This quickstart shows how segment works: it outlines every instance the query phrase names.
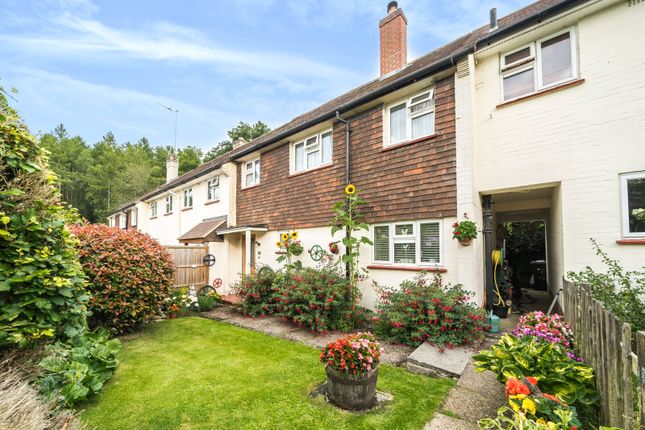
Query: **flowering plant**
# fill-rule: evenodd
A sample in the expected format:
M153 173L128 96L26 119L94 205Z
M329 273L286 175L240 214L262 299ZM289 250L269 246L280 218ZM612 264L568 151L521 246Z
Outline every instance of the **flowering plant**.
M632 210L632 215L637 219L643 221L645 221L645 208L638 208Z
M291 257L300 255L304 249L302 245L300 240L298 240L299 234L297 231L293 231L290 233L282 233L280 236L280 240L276 242L276 246L283 252L277 259L278 263L279 262L287 261L287 268L291 267Z
M518 324L512 333L515 337L531 336L535 336L562 347L566 351L572 354L573 344L573 334L568 322L567 324L559 314L547 315L541 311L537 311L521 316Z
M360 332L331 342L323 348L320 357L320 362L336 370L354 375L362 375L377 367L380 361L380 357L383 350L372 334L368 332Z
M456 222L452 225L453 229L453 239L464 240L473 239L477 237L477 227L475 223L467 218L468 217L464 214L466 219L460 222Z
M171 315L175 316L180 313L188 311L192 309L196 309L198 305L198 300L195 294L190 294L188 288L178 288L172 289L165 301L165 313Z

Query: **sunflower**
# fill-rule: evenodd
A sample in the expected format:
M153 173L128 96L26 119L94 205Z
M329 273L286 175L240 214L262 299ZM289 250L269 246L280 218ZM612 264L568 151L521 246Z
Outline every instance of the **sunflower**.
M293 240L296 240L298 237L298 232L296 231L291 232L291 235L290 235Z
M350 184L345 187L345 193L348 195L354 195L356 192L356 187L352 184Z
M289 238L289 234L287 233L282 233L281 235L282 241L287 242Z
M276 246L279 247L283 246L282 245L280 241L278 241L277 243L276 241Z

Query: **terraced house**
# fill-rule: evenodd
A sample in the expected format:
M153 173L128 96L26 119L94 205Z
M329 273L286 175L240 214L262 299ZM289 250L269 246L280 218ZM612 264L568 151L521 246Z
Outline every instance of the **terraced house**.
M372 283L395 285L422 270L442 272L446 281L459 282L475 292L480 303L492 292L491 251L501 243L497 227L503 221L540 219L546 222L548 284L555 292L565 272L597 263L587 237L595 237L617 258L633 269L644 262L645 222L633 211L645 207L645 152L641 137L645 129L645 59L640 42L645 34L645 4L637 0L542 0L498 20L492 12L489 24L413 61L407 62L407 18L394 1L379 24L381 76L298 117L254 141L238 145L230 153L164 185L136 202L138 227L166 243L209 241L219 264L210 273L222 279L226 290L244 273L251 273L260 265L278 267L276 242L282 232L298 230L305 251L341 239L330 235L331 207L348 183L355 184L369 204L364 208L374 246L363 248L360 265L369 270L369 279L361 284L364 304L371 306L376 298ZM467 216L484 230L471 246L460 246L452 237L452 223ZM156 222L152 211L167 211L168 200L177 205L193 185L192 215ZM222 204L206 205L207 181L218 175ZM316 264L306 251L299 258L306 265ZM209 232L194 240L186 235L190 231Z

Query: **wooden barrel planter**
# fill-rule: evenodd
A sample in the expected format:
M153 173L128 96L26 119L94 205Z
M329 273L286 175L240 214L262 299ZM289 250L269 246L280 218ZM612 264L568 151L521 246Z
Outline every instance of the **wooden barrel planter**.
M326 367L327 381L327 395L330 402L341 408L349 410L362 410L370 408L376 403L376 389L378 374L378 367L369 371L365 375L357 376L338 371L328 366Z

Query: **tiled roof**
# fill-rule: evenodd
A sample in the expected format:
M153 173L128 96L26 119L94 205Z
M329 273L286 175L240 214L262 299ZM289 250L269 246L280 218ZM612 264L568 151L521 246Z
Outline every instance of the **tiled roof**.
M187 232L178 238L179 241L201 239L203 239L214 231L221 226L226 224L227 219L226 215L221 217L213 218L205 220L198 224Z
M334 117L337 110L341 113L352 109L417 80L435 73L443 69L454 66L459 58L474 50L476 46L489 42L536 21L541 20L562 10L585 1L567 0L541 0L498 20L498 29L491 32L488 25L483 26L411 62L399 71L393 74L378 78L354 89L296 118L247 144L231 151L231 159L237 158L281 140L318 122L324 121Z

